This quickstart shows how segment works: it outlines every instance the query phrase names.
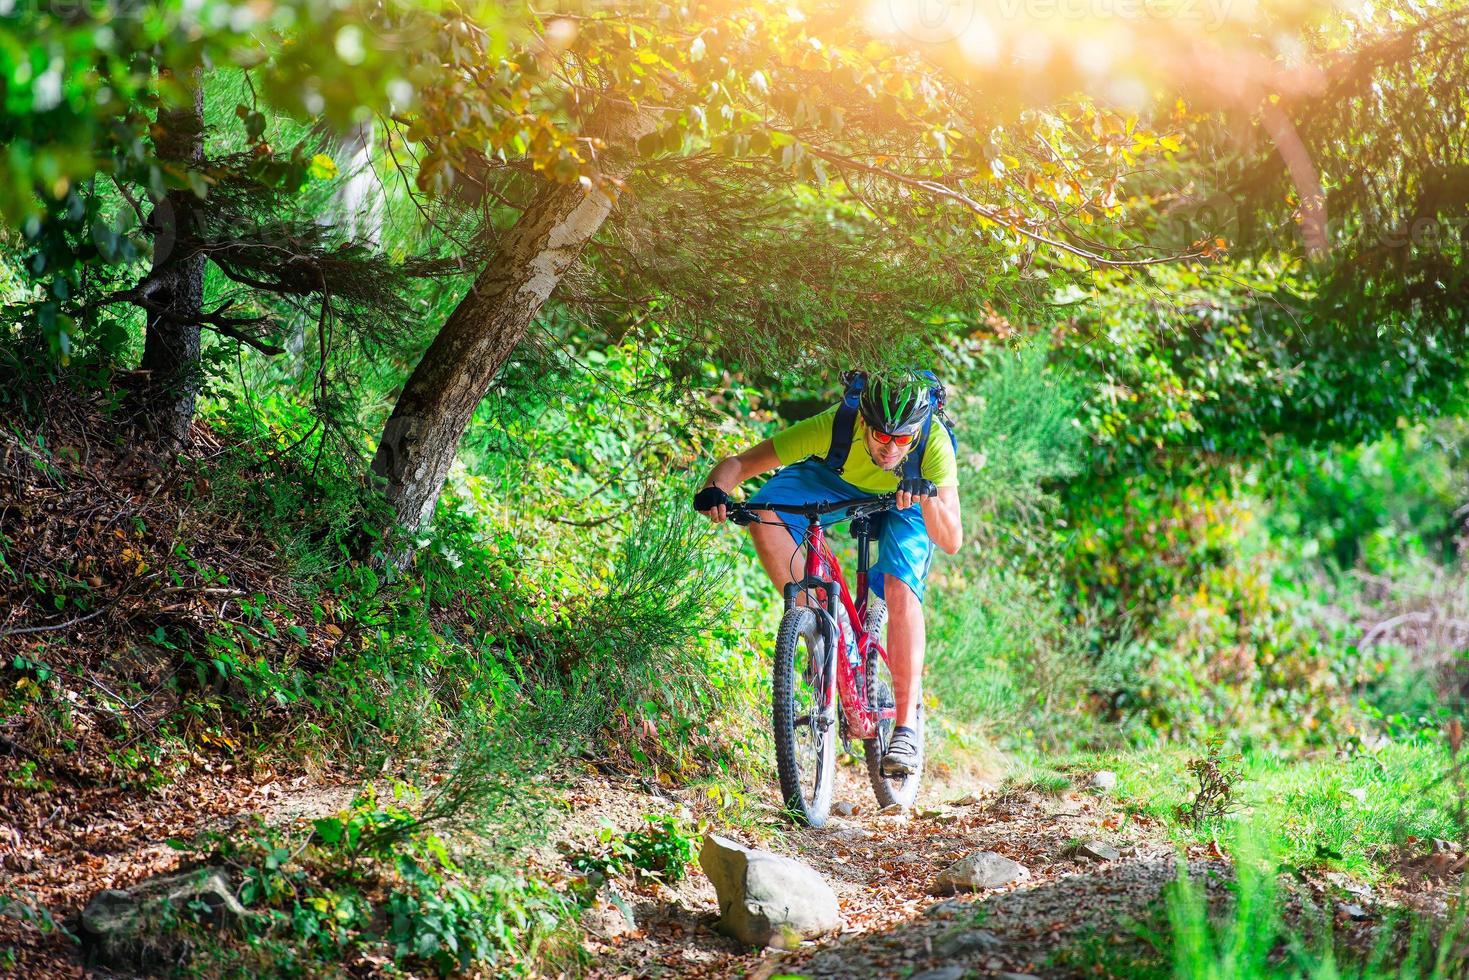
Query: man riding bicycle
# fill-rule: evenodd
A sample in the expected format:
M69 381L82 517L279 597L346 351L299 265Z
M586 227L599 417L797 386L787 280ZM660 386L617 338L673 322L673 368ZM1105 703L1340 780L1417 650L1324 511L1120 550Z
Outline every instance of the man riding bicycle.
M955 446L937 412L941 388L913 371L895 371L855 377L860 387L853 412L849 400L795 424L739 454L718 461L704 483L726 502L733 488L753 477L783 466L751 499L750 505L825 502L896 492L895 509L885 515L878 541L878 558L871 568L873 592L885 601L889 617L888 650L896 712L894 734L880 765L885 775L900 776L915 772L920 764L920 747L914 725L920 703L925 631L922 603L934 545L953 555L962 543ZM777 588L783 588L804 564L804 554L798 553L807 524L801 517L764 511L749 530L764 568ZM717 524L729 516L724 502L701 511Z

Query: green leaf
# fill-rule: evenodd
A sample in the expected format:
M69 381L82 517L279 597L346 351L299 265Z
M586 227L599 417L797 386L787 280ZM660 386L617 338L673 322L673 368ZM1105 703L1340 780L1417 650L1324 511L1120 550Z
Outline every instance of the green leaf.
M337 175L338 169L333 159L325 154L318 153L312 157L308 171L309 177L314 180L329 179Z

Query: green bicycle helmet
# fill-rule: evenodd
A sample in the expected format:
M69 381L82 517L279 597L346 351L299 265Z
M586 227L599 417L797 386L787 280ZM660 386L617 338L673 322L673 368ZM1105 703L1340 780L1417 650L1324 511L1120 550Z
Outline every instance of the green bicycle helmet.
M925 380L912 371L888 371L875 373L868 377L859 397L859 411L869 427L885 433L896 434L916 433L935 410L932 382Z

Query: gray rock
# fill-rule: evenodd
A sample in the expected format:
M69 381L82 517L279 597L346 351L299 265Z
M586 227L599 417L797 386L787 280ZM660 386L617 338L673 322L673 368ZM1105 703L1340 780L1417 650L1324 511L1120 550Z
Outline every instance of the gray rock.
M850 817L856 815L860 812L860 806L851 802L845 800L841 800L832 804L831 809L831 813L836 816L843 817Z
M1372 918L1371 914L1360 905L1343 903L1338 903L1338 910L1341 914L1354 921L1364 921Z
M840 930L842 924L836 896L818 872L792 859L741 845L734 841L707 833L699 857L700 866L716 888L721 916L720 929L750 945L794 948L801 940Z
M896 816L904 813L905 809L902 804L894 803L886 806L878 811L879 815L884 816Z
M867 840L873 837L873 833L865 827L836 818L829 821L824 829L833 838L846 841L858 841Z
M1117 787L1117 777L1115 773L1107 770L1101 770L1094 773L1091 777L1090 782L1090 786L1095 789L1105 792L1109 792Z
M922 971L911 976L908 980L960 980L969 973L968 968L960 965L948 965Z
M934 944L934 951L936 955L946 958L950 958L994 950L1005 944L994 933L981 929L963 928L951 932L938 939Z
M931 890L933 894L947 895L959 892L998 888L1030 877L1029 871L1017 862L991 851L980 851L961 860L943 871L935 878Z
M1032 974L1025 973L1003 972L996 975L995 980L1040 980L1040 978Z
M170 922L185 917L224 928L235 928L251 914L237 901L224 869L207 867L148 879L128 890L108 889L94 896L80 914L79 932L85 960L91 965L112 969L150 972L167 964L177 964L188 952L188 945L171 933Z
M1077 847L1076 853L1078 857L1100 862L1110 862L1118 860L1121 856L1121 851L1100 840L1090 840Z

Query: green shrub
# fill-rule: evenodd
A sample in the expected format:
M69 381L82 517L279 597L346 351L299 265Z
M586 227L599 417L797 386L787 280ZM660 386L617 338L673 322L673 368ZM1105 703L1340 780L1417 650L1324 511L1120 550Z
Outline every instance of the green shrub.
M341 814L317 820L305 841L293 840L287 830L256 824L229 833L211 832L192 843L170 842L210 864L224 865L239 882L239 899L253 914L244 921L244 947L229 946L213 954L216 961L268 969L272 974L310 976L351 961L359 950L382 951L402 970L423 969L445 975L479 966L497 973L534 973L541 958L560 955L558 938L574 917L574 905L544 884L511 874L468 870L451 857L444 840L425 832L404 798L382 803L369 791ZM175 927L189 932L186 918Z
M614 826L604 825L599 832L595 849L573 852L569 857L572 868L583 874L595 872L604 875L631 875L675 883L685 878L697 855L697 837L687 833L675 817L644 815L645 827L620 834Z

